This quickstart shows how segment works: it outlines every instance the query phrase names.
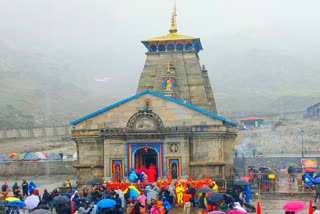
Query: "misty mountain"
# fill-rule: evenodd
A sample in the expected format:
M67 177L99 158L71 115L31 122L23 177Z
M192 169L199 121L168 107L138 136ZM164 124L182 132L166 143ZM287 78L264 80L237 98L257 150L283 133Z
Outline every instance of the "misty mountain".
M283 54L261 49L245 50L236 53L233 51L225 50L219 47L219 52L214 52L215 58L209 62L208 67L214 68L208 71L212 82L219 111L249 111L258 112L285 111L283 112L302 110L315 103L320 101L320 86L317 82L320 77L320 72L315 68L294 57Z
M51 57L49 57L44 54L34 53L21 50L14 50L0 43L0 127L25 126L27 122L30 126L30 121L34 117L41 114L46 115L53 114L63 110L69 103L73 103L81 98L81 96L85 96L86 92L73 83L72 74L67 66Z
M113 63L113 59L118 59L123 57L121 52L107 50L102 48L92 51L88 51L77 55L64 52L54 52L43 53L27 50L18 50L0 44L0 127L6 128L19 126L67 124L72 120L102 108L127 97L135 94L140 72L142 71L144 61L139 62L129 58L123 63ZM205 53L201 53L201 62L206 61L219 112L235 111L265 112L302 110L320 100L319 91L320 87L317 81L320 77L320 72L298 59L286 54L277 53L263 49L240 49L236 52L216 44L210 44L206 49L210 51L212 59L211 61ZM138 69L126 70L130 67L134 68L141 67Z

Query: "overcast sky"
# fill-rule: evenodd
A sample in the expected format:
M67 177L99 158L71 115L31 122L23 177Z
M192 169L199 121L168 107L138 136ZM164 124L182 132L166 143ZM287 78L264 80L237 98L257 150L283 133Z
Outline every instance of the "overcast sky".
M31 0L0 0L0 41L13 48L18 49L30 50L42 53L51 54L63 53L63 55L86 58L88 66L92 63L92 73L98 78L107 80L114 79L125 86L121 96L126 96L134 94L137 86L139 77L144 64L146 50L140 41L152 37L167 34L170 26L170 17L173 7L173 0ZM309 64L319 66L320 26L320 0L208 0L176 0L178 32L181 34L200 37L204 50L200 55L202 64L206 64L210 72L224 76L210 67L210 62L217 53L223 49L228 51L232 54L252 49L265 49L297 57ZM103 57L94 59L100 53ZM103 80L96 83L101 85Z

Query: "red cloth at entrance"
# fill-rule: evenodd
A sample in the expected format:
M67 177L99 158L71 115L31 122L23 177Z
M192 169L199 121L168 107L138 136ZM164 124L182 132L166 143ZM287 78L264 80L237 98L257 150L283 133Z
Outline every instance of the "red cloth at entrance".
M147 172L147 174L149 178L149 182L152 183L156 181L156 172L157 174L156 167L152 164L151 163Z

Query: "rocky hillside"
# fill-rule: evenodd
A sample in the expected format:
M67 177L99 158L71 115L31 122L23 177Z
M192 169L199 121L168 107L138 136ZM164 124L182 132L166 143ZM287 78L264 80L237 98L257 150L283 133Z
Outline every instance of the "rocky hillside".
M238 151L239 156L244 152L247 157L252 156L252 149L256 149L258 152L262 152L264 154L269 154L292 153L301 154L302 142L302 137L301 130L304 130L303 136L304 146L304 150L307 152L320 152L320 132L319 128L320 124L320 119L305 119L303 120L283 120L276 123L267 124L263 127L258 129L248 130L242 130L238 132L238 136L236 140L236 145L235 147Z

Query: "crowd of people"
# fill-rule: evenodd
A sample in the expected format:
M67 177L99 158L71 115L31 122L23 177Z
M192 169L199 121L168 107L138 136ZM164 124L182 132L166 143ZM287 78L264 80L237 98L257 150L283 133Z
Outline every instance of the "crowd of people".
M218 193L218 185L213 181L210 186L202 186L211 190L206 192L199 192L189 184L184 187L180 182L175 186L173 182L168 186L163 186L160 188L154 183L151 185L147 184L142 188L132 185L123 191L108 187L108 184L94 185L91 187L83 187L80 192L74 188L68 179L66 186L67 191L63 193L56 188L50 193L46 188L41 195L34 181L27 182L24 179L20 186L16 181L12 187L12 191L9 191L10 188L5 181L1 188L1 196L0 200L5 200L10 196L26 202L26 198L36 195L39 199L39 204L35 207L31 209L17 206L10 207L6 210L6 214L31 213L39 209L50 211L56 210L57 214L110 214L144 214L148 213L153 214L167 214L171 212L173 208L187 214L196 211L200 214L204 214L212 211L219 210L227 212L229 210L235 209L245 211L242 207L243 203L249 202L248 193L239 189L235 190L236 195L231 199L224 200L220 203L212 204L207 201L207 197L213 192ZM107 199L115 201L113 207L103 208L99 207L98 202ZM54 203L55 199L60 196L68 199L63 206Z

